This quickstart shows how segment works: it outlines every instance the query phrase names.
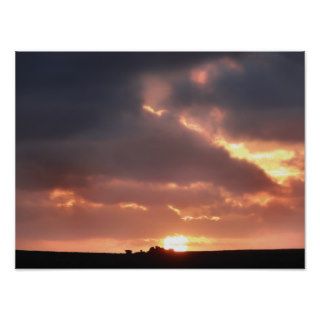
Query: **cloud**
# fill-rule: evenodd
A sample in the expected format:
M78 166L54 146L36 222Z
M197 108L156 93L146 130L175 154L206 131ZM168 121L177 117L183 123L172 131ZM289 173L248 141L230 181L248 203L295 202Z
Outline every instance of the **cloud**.
M49 139L63 139L74 135L99 136L121 131L128 123L125 117L137 115L143 100L140 85L140 79L143 74L150 73L160 74L170 71L178 71L196 64L202 61L214 60L224 55L238 56L238 53L163 53L150 52L132 53L120 52L90 53L80 52L76 53L60 52L61 53L17 52L16 57L16 99L17 143L22 140Z
M138 196L142 189L146 194L145 199L149 198L153 193L147 185L137 191L128 202L118 202L121 198L114 195L108 196L108 189L97 198L86 197L78 191L62 190L50 192L40 191L19 191L17 201L17 236L21 238L54 241L99 238L128 239L151 238L163 238L166 234L178 233L197 236L213 237L217 239L228 238L242 238L262 234L294 232L300 234L304 232L304 210L303 183L294 180L284 188L279 195L269 195L270 199L266 201L259 201L261 193L251 197L235 196L221 192L214 197L206 192L207 188L195 188L199 193L203 192L202 196L198 196L198 202L191 203L187 196L190 190L180 187L172 197L172 202L169 206L159 201L149 200L148 209L143 211L145 200ZM119 185L118 194L131 197L126 188L126 183L122 181ZM66 203L73 198L73 206L58 206L61 202ZM122 208L123 203L135 205L131 210ZM229 201L230 196L233 201Z
M175 121L141 124L140 128L124 137L91 141L78 139L50 142L40 142L21 148L17 151L17 177L18 186L36 187L40 188L45 187L49 188L56 187L85 184L88 176L103 175L110 179L114 178L154 182L168 182L188 183L196 181L210 182L221 185L235 192L253 192L265 189L271 190L275 185L265 173L255 165L243 160L231 158L228 152L222 148L213 146L183 127L177 125Z
M145 110L147 112L157 116L160 117L166 112L168 111L165 109L161 109L157 110L155 109L151 106L147 105L143 105L143 110Z
M303 141L304 137L304 53L294 52L296 53L251 53L236 59L228 58L228 64L224 58L218 59L204 66L199 72L206 75L206 81L199 86L197 81L194 81L194 77L188 77L184 74L178 75L172 82L171 96L164 103L173 107L178 107L184 109L189 109L195 114L206 111L214 105L222 106L228 114L225 124L226 130L234 136L267 140ZM238 67L230 67L230 63L234 65Z

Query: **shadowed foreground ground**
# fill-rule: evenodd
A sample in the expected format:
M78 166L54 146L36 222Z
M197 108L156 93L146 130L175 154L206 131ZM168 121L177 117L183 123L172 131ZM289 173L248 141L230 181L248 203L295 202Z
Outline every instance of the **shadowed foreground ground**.
M77 253L55 252L25 251L16 250L16 268L304 268L304 249L286 249L284 250L250 250L228 251L185 252L173 252L145 253L123 254L97 253Z

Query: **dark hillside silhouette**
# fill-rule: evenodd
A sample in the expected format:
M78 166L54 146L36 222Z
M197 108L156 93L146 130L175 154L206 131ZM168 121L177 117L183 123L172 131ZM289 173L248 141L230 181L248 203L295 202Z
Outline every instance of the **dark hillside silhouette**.
M79 253L57 252L25 251L16 250L16 268L304 268L305 264L304 249L255 250L210 251L186 252L176 252L158 247L151 247L147 253L142 251L134 253L130 250L126 250L124 254L102 253Z

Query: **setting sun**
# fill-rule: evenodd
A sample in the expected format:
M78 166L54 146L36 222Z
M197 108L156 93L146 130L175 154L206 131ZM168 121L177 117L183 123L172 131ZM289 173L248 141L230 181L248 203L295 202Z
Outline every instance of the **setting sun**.
M174 251L178 251L180 252L189 250L188 249L188 242L189 242L188 238L182 235L177 235L175 236L167 236L163 241L163 245L165 249L173 249Z

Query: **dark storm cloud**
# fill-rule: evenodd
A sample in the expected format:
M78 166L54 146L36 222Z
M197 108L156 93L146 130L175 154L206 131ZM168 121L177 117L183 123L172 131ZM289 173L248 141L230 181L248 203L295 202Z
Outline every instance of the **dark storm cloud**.
M232 109L230 120L226 125L234 135L244 135L269 140L299 141L304 142L304 57L303 53L293 53L291 54L272 54L264 56L259 56L256 63L245 62L245 70L244 75L237 77L231 77L219 81L216 89L219 96L218 101L228 106Z
M225 55L229 55L235 58L242 55L237 53L123 53L112 52L106 53L26 53L22 52L16 54L16 92L17 124L17 140L63 138L76 134L97 135L116 132L129 125L122 116L129 114L135 115L142 104L139 80L139 76L145 72L154 72L158 73L186 68L200 62L217 59Z
M17 53L16 61L17 141L31 139L64 138L76 134L99 136L121 131L132 123L125 120L128 115L136 116L142 101L139 76L145 72L150 72L160 74L164 72L177 72L181 70L188 70L193 66L216 61L226 57L238 62L243 68L243 72L235 72L226 69L217 79L211 79L205 90L196 86L186 78L180 79L175 84L171 103L175 106L195 105L200 108L214 103L230 109L231 115L226 125L232 133L251 136L255 134L263 139L279 138L286 140L304 139L304 53L120 53Z
M195 181L209 181L223 186L234 192L253 192L261 190L271 190L276 186L262 170L246 161L230 158L228 152L222 148L214 147L183 127L179 126L168 118L166 122L140 124L139 131L128 132L128 136L102 140L77 140L53 141L49 143L42 141L21 147L17 152L17 158L24 161L18 161L17 178L19 187L37 188L67 187L85 185L87 177L102 175L109 179L114 178L166 183L170 182L189 183Z
M243 73L226 73L219 78L215 87L217 92L218 100L222 102L227 106L234 106L250 110L256 108L260 110L266 108L274 110L279 108L292 109L303 109L304 103L304 66L303 53L292 53L293 56L297 56L296 59L291 59L289 54L266 53L253 55L249 58L243 60L242 65L244 66Z
M100 56L90 58L86 55L78 54L43 54L23 53L17 55L17 141L23 140L42 139L62 139L72 135L94 132L101 126L102 119L105 131L112 132L116 125L121 125L122 115L126 113L135 113L140 104L139 91L137 85L133 82L129 82L127 78L109 62L102 60ZM113 123L116 119L117 124Z
M172 96L167 100L171 105L183 107L191 106L193 114L215 104L230 112L225 124L228 131L235 136L255 138L267 140L303 141L304 137L304 53L253 53L245 55L235 61L241 69L228 68L222 63L217 66L218 72L209 72L208 81L204 86L199 86L187 77L176 81Z
M226 57L244 66L244 72L236 73L227 69L203 92L185 79L179 79L173 91L176 104L189 101L195 111L213 102L217 102L232 110L228 128L231 132L269 138L270 135L276 137L300 138L301 117L297 119L298 124L285 120L295 114L287 106L292 102L290 106L300 114L303 101L301 86L303 82L303 54L179 53L17 53L17 186L24 188L51 188L59 186L68 187L86 185L88 176L101 174L111 178L136 179L144 181L178 182L187 183L194 180L219 183L234 191L248 192L272 187L273 183L260 169L247 162L230 158L226 151L209 146L167 119L169 124L156 127L156 123L146 124L141 117L142 92L140 86L139 77L147 72L166 77L168 72L182 74L196 66L219 61ZM280 90L277 86L285 81L289 82ZM287 98L293 90L292 98ZM288 125L293 129L288 131Z

